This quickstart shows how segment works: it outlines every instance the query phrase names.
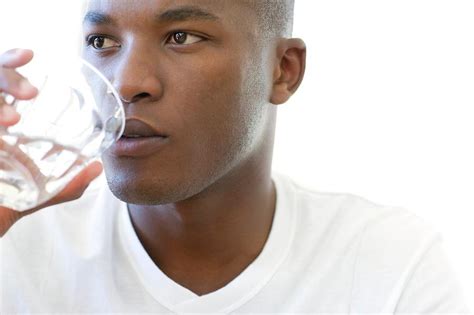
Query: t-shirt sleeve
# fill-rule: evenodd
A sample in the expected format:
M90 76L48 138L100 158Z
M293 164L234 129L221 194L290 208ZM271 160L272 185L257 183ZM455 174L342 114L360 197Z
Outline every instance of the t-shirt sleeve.
M471 314L466 304L463 292L442 245L442 238L438 237L431 245L420 259L413 271L404 288L397 304L395 314L448 314Z

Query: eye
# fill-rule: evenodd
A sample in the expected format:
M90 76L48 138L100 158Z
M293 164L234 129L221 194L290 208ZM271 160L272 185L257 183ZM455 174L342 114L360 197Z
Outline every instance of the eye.
M92 35L86 38L86 40L87 46L91 46L93 49L98 50L103 50L115 47L120 47L120 44L113 40L104 36L98 35Z
M204 38L200 36L194 35L184 32L179 31L181 32L175 32L170 35L169 40L171 44L180 45L188 45L196 43L201 41L205 39Z

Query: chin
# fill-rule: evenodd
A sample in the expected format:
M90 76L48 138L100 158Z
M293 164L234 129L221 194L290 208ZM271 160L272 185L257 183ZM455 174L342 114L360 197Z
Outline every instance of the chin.
M123 174L114 173L113 175L107 176L107 182L111 191L116 197L124 202L131 204L144 205L159 205L173 203L187 199L193 195L190 191L191 189L181 183L174 183L173 181L164 179L156 180L148 180L141 178L136 178Z

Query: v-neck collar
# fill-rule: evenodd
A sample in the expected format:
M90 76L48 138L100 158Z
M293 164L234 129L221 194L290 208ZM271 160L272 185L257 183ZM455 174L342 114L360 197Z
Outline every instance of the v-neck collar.
M260 255L241 273L227 285L213 292L200 296L172 280L157 267L147 253L139 240L133 227L127 207L127 204L115 198L110 191L109 196L119 202L119 231L122 245L141 282L151 296L163 306L176 313L227 313L236 309L248 301L260 291L273 276L287 255L294 235L295 205L293 188L282 175L273 175L273 179L276 189L276 207L271 230L266 243Z

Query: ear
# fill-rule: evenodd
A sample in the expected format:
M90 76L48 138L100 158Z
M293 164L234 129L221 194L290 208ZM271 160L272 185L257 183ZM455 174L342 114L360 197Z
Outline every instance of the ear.
M282 39L277 45L277 62L275 65L273 73L273 83L272 92L270 100L271 103L277 105L285 103L296 91L301 83L304 76L306 61L306 46L303 40L294 38L289 39Z

